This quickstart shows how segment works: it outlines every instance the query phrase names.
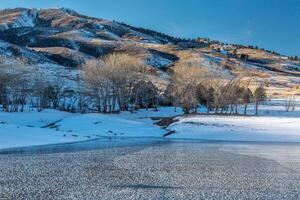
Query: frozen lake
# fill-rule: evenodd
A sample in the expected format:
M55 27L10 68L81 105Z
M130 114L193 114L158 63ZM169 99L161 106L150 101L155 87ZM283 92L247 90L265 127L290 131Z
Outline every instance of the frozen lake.
M195 140L169 140L149 138L114 139L102 138L102 139L85 142L4 150L0 151L0 199L133 199L250 199L300 199L300 144L294 143L274 143L211 142Z

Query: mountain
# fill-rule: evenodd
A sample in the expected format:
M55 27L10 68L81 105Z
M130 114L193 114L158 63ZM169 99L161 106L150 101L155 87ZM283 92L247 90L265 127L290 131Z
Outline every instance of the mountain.
M168 69L180 60L197 62L211 70L215 70L229 76L243 76L254 77L257 79L268 83L274 94L284 88L291 89L296 87L300 81L300 62L297 60L292 60L277 53L264 50L256 47L237 45L224 44L220 42L201 38L190 40L177 38L158 32L142 28L133 27L128 24L85 16L69 9L38 9L16 8L14 9L7 9L0 11L0 55L5 57L3 64L19 62L37 66L45 71L50 70L51 74L62 74L67 77L75 71L89 59L100 58L112 52L122 52L139 57L162 74L168 74Z
M143 45L146 44L163 44L171 42L172 37L165 35L160 35L156 32L151 32L151 34L147 34L142 31L123 24L102 19L93 18L81 15L73 11L66 9L41 9L41 10L21 8L3 10L0 13L0 43L2 51L14 56L18 56L31 62L40 62L43 57L49 59L58 64L69 67L76 67L84 63L84 61L93 57L100 57L112 52L126 52L130 54L141 56L152 65L156 67L163 67L168 64L177 60L177 57L166 52L161 52Z

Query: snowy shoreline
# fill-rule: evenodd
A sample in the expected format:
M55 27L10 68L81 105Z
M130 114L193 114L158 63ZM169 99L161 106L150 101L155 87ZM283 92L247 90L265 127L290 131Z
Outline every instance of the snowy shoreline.
M300 142L300 111L288 112L284 111L282 105L273 103L261 107L259 116L209 115L194 115L184 116L180 108L175 112L174 107L161 107L159 111L147 110L141 110L134 113L126 112L118 114L78 114L63 112L55 110L45 110L41 112L36 112L10 113L0 112L0 149L19 147L34 146L75 142L85 141L105 137L112 138L127 137L149 137L162 138L169 130L174 132L165 138L176 139L208 140L213 141L238 141L261 142ZM164 129L155 124L159 118L175 118L176 120Z
M168 129L177 132L169 136L169 138L186 139L200 139L204 140L227 141L238 141L261 142L300 142L300 118L292 117L258 117L228 116L217 116L219 115L204 116L198 115L200 116L186 117L179 117L179 121L169 126Z

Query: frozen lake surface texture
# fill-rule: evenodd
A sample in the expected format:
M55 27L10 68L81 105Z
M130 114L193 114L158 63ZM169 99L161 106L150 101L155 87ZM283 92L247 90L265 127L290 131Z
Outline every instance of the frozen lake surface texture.
M275 143L217 142L148 138L132 138L104 139L75 143L0 150L0 199L7 200L14 199L273 199L300 199L300 145L293 143Z

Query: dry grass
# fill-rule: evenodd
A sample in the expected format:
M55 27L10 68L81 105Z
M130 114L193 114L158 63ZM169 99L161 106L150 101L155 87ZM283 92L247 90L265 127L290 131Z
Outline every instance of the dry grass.
M260 59L271 60L278 60L278 56L275 55L265 51L256 49L242 48L241 48L237 50L237 54L246 54L250 56L250 58Z

